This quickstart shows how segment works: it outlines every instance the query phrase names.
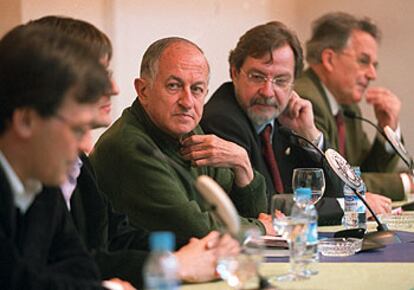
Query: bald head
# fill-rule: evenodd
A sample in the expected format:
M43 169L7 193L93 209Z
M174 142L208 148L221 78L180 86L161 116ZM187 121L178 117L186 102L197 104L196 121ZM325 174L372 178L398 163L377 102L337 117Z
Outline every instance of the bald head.
M179 49L189 49L193 48L191 55L200 54L203 56L207 65L208 73L209 75L210 71L209 65L204 55L204 53L199 46L189 40L183 38L177 37L171 37L167 38L164 38L156 41L150 45L144 54L141 64L141 69L140 74L141 78L146 78L153 81L157 72L160 59L164 53L169 47L173 47L174 50Z
M135 86L140 103L154 124L163 131L174 138L178 138L192 131L198 124L201 119L205 97L208 91L209 68L208 63L203 53L200 48L188 40L177 38L171 38L158 41L150 46L143 58L143 66L141 70L141 78L135 80Z

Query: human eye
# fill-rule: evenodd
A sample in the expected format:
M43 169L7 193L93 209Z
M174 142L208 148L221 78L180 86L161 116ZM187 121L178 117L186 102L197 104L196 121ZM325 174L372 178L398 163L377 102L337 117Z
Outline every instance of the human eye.
M72 130L74 135L77 140L81 140L87 133L89 129L90 128L77 127L73 127Z
M256 73L249 73L248 75L249 79L255 83L262 83L266 81L266 77L260 74Z
M181 89L182 85L178 82L174 81L175 82L168 82L166 86L169 91L175 92Z
M370 57L366 55L363 55L358 58L357 59L358 64L362 67L365 68L367 68L372 65L376 70L378 66L378 64L377 62L373 62Z
M196 96L201 96L205 94L205 90L206 90L204 86L200 85L194 85L196 86L192 86L191 89L192 93Z
M371 63L371 59L367 56L362 56L357 59L357 60L360 65L366 67L370 65Z
M277 86L281 88L286 88L290 85L291 81L290 79L286 78L274 78L273 81L273 83Z

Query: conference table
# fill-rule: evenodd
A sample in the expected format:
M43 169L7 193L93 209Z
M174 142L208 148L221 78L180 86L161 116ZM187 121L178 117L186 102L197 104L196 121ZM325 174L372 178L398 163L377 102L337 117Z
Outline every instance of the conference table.
M358 253L355 255L347 257L327 257L320 255L320 261L317 266L319 273L306 280L291 282L278 282L275 289L286 290L306 289L311 290L360 290L371 290L369 289L382 290L398 289L405 290L414 290L414 224L412 229L405 229L397 232L403 243L389 245L383 248L372 251ZM288 258L267 258L261 266L260 271L261 275L268 278L274 275L278 275L286 273L289 269ZM187 290L211 290L232 289L223 281L209 282L211 283L191 284L183 285L180 289ZM343 228L340 226L319 227L320 236L326 236ZM369 231L375 230L375 224L369 221L368 226Z

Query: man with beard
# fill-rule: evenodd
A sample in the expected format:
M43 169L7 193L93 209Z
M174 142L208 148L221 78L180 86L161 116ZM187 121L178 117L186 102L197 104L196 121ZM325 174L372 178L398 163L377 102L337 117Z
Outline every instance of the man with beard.
M232 82L224 83L213 95L206 105L201 124L205 132L215 134L225 139L236 143L243 147L247 150L253 167L266 177L268 199L275 193L284 193L293 192L291 183L293 169L299 167L323 167L322 157L307 145L299 142L294 138L282 135L279 130L281 126L287 127L309 140L322 149L327 146L322 133L317 129L313 120L313 113L311 103L299 97L292 89L295 78L301 71L303 66L302 55L302 49L296 35L280 22L271 22L252 28L241 37L235 49L231 51L229 59ZM336 200L331 198L323 198L318 204L320 216L320 223L339 223L342 213ZM324 196L337 197L342 196L341 183L337 178L332 177L329 169L324 169L328 187Z

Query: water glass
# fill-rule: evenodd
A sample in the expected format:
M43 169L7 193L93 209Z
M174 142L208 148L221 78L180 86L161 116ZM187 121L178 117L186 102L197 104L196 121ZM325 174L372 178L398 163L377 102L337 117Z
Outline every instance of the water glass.
M281 203L280 198L285 198L275 194L272 198L272 223L276 233L280 235L287 240L289 247L289 253L290 269L289 273L273 277L269 281L293 281L307 279L308 277L304 275L304 265L302 258L306 251L307 230L308 226L308 220L304 217L291 215L289 216L281 216L277 213L278 207Z
M325 179L323 170L320 168L296 168L293 172L292 183L293 193L298 188L302 187L306 187L310 188L312 192L311 199L312 204L316 204L322 197L324 193L325 189ZM295 195L294 198L295 200Z
M258 270L262 261L263 242L260 236L260 232L256 229L243 230L239 239L242 246L240 254L236 256L222 257L218 261L216 270L220 276L228 285L234 289L239 290L252 287L257 288L259 284L259 277Z

